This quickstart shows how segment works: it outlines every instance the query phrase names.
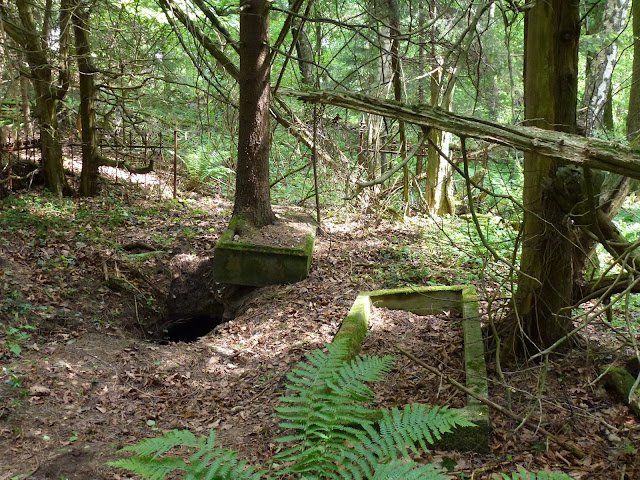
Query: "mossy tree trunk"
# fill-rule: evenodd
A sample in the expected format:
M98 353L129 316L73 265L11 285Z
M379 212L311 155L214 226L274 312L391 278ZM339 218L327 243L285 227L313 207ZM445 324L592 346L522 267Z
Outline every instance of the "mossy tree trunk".
M636 147L640 146L640 0L633 0L632 6L633 24L633 35L634 39L633 48L634 55L633 59L632 76L627 123L627 137L630 143Z
M430 129L430 136L431 142L427 150L426 183L424 197L427 211L433 215L453 214L455 209L453 195L453 169L447 161L443 159L440 152L446 155L450 155L451 134L437 129ZM444 60L438 55L436 44L438 38L435 22L430 31L431 60L432 58L430 81L430 102L432 106L441 108L447 111L451 110L455 79L452 74L451 85L447 84L447 76L444 71L445 66L440 63ZM435 21L437 17L437 10L436 1L429 5L429 16L431 21Z
M50 39L55 13L51 4L42 12L35 14L33 3L27 0L15 0L15 11L0 2L0 16L3 22L5 31L21 49L29 66L30 77L34 87L41 139L42 167L47 188L59 196L70 191L64 175L61 139L58 123L58 105L67 93L69 85L69 74L68 55L71 6L70 0L61 0L58 15L58 35L57 66L53 62L54 55L50 48ZM42 25L38 27L36 18L40 19ZM56 70L58 75L53 75Z
M573 281L575 277L573 244L565 215L548 188L563 162L528 151L524 160L524 188L523 201L525 209L521 269L514 305L517 318L517 338L523 342L513 342L509 346L532 346L544 349L566 334L571 326L570 317L564 309L572 303ZM580 29L578 0L551 0L537 3L526 13L525 28L525 116L528 125L571 133L576 131L578 52Z
M81 1L76 6L72 20L73 21L77 63L79 72L80 110L82 149L82 166L80 182L80 194L84 196L91 196L98 193L98 174L99 160L96 134L95 113L96 90L94 79L97 70L91 64L89 13L90 6Z
M269 127L270 109L270 54L268 32L269 1L265 0L245 0L241 3L240 24L240 38L239 53L240 59L239 82L240 89L239 110L239 129L235 200L233 215L244 219L256 227L261 227L274 222L275 216L271 208L269 174L270 133Z

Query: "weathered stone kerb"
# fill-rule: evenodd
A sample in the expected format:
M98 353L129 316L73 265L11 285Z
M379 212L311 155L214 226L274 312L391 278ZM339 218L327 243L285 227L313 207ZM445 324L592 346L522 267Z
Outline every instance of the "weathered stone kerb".
M488 385L482 333L480 322L477 295L474 286L437 286L433 287L403 288L359 293L348 315L344 320L334 339L346 342L349 347L351 358L358 354L368 331L372 307L380 307L395 310L402 310L423 316L443 313L446 309L458 311L462 316L464 349L465 379L466 386L476 394L488 398ZM485 452L489 450L490 419L488 407L469 394L463 410L475 427L462 427L447 435L438 443L438 447L452 450Z
M260 286L294 283L305 279L308 275L310 270L315 239L315 227L309 224L309 233L301 244L293 248L255 244L241 240L233 240L240 227L237 219L230 222L228 229L221 236L216 245L213 258L213 277L216 282L235 285Z

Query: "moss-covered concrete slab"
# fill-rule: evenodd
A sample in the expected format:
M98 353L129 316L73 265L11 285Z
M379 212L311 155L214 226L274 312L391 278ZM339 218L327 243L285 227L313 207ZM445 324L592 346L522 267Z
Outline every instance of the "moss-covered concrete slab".
M334 339L348 341L351 356L357 356L368 331L372 307L379 307L396 310L403 310L419 315L427 315L438 314L446 310L453 310L459 312L463 319L462 323L464 347L465 379L466 386L476 394L488 399L488 385L482 333L479 318L478 298L473 286L437 286L433 287L403 288L359 293L348 315L344 320ZM488 407L469 394L463 410L475 427L459 428L444 437L438 444L438 448L463 451L487 452L489 448L490 422Z
M308 276L311 266L313 250L315 239L315 227L309 222L308 227L308 233L300 244L294 247L275 246L251 243L238 238L237 232L241 227L241 220L235 219L230 222L229 228L220 236L215 248L213 259L213 280L220 283L260 287L268 285L293 283L303 280Z

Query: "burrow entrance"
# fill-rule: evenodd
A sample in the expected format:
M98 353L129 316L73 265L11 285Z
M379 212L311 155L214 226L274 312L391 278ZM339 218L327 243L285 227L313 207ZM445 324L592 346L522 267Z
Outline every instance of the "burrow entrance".
M220 284L215 284L215 288L209 291L210 295L206 298L195 296L190 300L170 296L170 303L168 310L168 315L159 332L160 342L193 342L206 335L218 326L235 318L238 312L246 302L254 297L259 289L254 287Z
M212 278L213 263L210 257L200 257L189 255L178 255L172 262L172 279L166 306L166 316L159 326L157 336L161 342L192 342L209 333L219 325L235 318L238 312L248 300L255 297L258 287L224 284L215 282Z

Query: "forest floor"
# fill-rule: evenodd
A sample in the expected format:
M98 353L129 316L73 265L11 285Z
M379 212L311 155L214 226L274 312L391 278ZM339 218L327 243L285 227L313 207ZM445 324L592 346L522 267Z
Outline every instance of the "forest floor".
M158 343L148 335L148 323L161 316L171 277L168 266L172 256L182 253L209 254L229 219L232 205L219 199L198 196L179 202L148 197L143 189L111 185L108 194L89 200L56 200L32 193L0 201L0 333L0 479L121 479L129 477L105 465L123 446L170 429L188 429L203 435L215 426L222 446L238 449L247 460L265 463L280 447L274 440L279 433L273 414L288 370L309 351L331 340L359 291L410 283L449 284L472 280L482 291L489 286L478 278L472 258L445 246L437 227L428 221L388 222L343 211L324 220L325 235L318 237L310 277L294 285L265 287L241 308L236 317L193 343ZM513 471L517 468L563 470L578 479L640 479L639 424L626 407L612 399L594 379L613 354L600 333L592 329L588 351L579 349L552 359L546 376L542 374L545 365L530 365L524 370L504 370L506 387L490 367L491 397L519 414L541 416L541 424L560 438L574 441L589 454L581 460L512 421L494 414L490 454L433 451L423 458L446 466L458 478L490 478L492 473ZM432 318L428 328L415 325L417 319L392 317L367 344L375 353L385 353L392 337L427 362L454 376L460 376L459 350L453 338L459 326L448 328L441 318ZM380 387L377 398L385 405L424 398L444 404L460 395L438 377L398 357L396 367L411 386L398 393L397 382ZM152 247L152 252L132 253L123 247L138 242ZM119 291L107 280L115 276L130 286Z

